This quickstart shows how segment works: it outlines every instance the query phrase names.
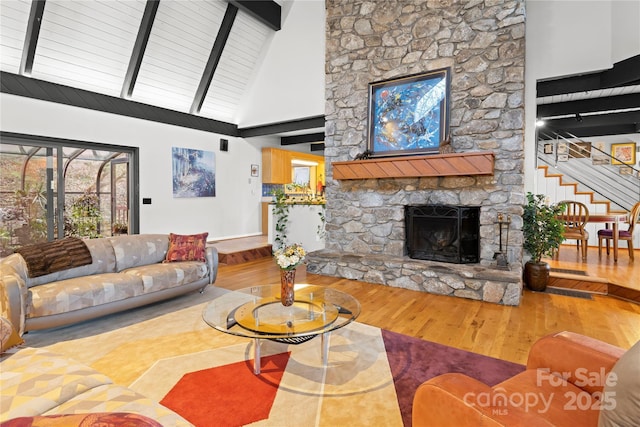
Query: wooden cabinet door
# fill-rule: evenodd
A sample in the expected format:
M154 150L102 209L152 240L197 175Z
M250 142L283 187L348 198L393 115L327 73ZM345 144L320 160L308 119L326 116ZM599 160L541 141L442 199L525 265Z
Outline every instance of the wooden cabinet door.
M272 148L263 148L262 152L263 172L263 183L276 184L286 184L291 182L291 159L288 151Z

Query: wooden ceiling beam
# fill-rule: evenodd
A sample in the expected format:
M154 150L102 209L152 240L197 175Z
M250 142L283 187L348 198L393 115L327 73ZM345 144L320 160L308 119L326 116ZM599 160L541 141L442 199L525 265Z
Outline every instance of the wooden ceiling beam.
M128 98L132 95L138 75L155 18L160 0L147 0L137 36L132 52L127 70L121 91L121 98Z
M214 75L216 69L218 65L234 23L238 10L239 9L230 2L228 5L210 54L190 109L190 114L196 114L200 112Z
M273 30L278 31L281 29L281 6L276 2L268 0L230 0L229 3L246 12Z
M36 49L37 45L45 7L45 0L34 0L31 5L30 14L28 20L27 30L25 36L19 73L22 75L30 75L32 71L34 62Z

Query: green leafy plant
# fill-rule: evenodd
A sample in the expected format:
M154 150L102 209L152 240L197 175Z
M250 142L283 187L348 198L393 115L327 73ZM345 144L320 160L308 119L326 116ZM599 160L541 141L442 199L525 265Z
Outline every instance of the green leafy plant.
M112 225L112 232L115 234L127 234L128 232L128 224L123 222L114 222Z
M275 220L274 251L285 248L287 239L286 232L290 205L286 203L287 196L283 189L277 188L272 193L275 199L275 206L273 212Z
M564 212L564 205L551 205L545 201L545 195L539 194L535 195L529 192L527 195L527 205L524 206L523 221L524 249L530 253L532 262L540 263L542 256L552 256L555 249L557 249L563 240L563 234L564 226L562 221L557 217Z
M322 204L321 209L318 213L321 223L318 225L317 230L317 234L321 239L325 237L326 233L326 218L325 214L326 210L326 206Z
M102 215L100 211L100 206L98 197L94 194L86 193L74 200L71 206L71 236L95 238L100 237L99 229L99 225L102 219Z

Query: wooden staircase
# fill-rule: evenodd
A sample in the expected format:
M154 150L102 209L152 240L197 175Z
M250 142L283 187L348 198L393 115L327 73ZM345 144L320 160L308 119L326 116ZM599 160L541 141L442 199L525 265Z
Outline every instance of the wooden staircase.
M538 169L544 172L544 178L553 179L557 179L558 185L562 187L570 188L573 194L579 196L584 196L588 197L590 204L604 206L604 210L603 213L611 212L611 204L609 200L604 200L596 199L594 192L590 191L578 191L578 183L574 182L567 182L565 176L560 173L551 173L548 166L544 165L539 165Z

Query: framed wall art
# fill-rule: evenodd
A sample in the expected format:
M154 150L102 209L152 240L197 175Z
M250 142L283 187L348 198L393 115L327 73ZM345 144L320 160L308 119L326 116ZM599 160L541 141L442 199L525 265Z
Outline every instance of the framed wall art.
M631 165L635 164L636 152L636 145L633 141L629 143L621 143L611 144L611 164L617 165L624 164Z
M173 198L211 197L215 197L216 193L215 168L215 153L213 152L194 149L172 147L172 160Z
M415 155L431 153L438 153L440 145L449 139L450 81L450 67L423 73L369 84L368 151L375 157L382 156Z
M591 158L591 142L575 142L570 144L569 151L569 158Z

